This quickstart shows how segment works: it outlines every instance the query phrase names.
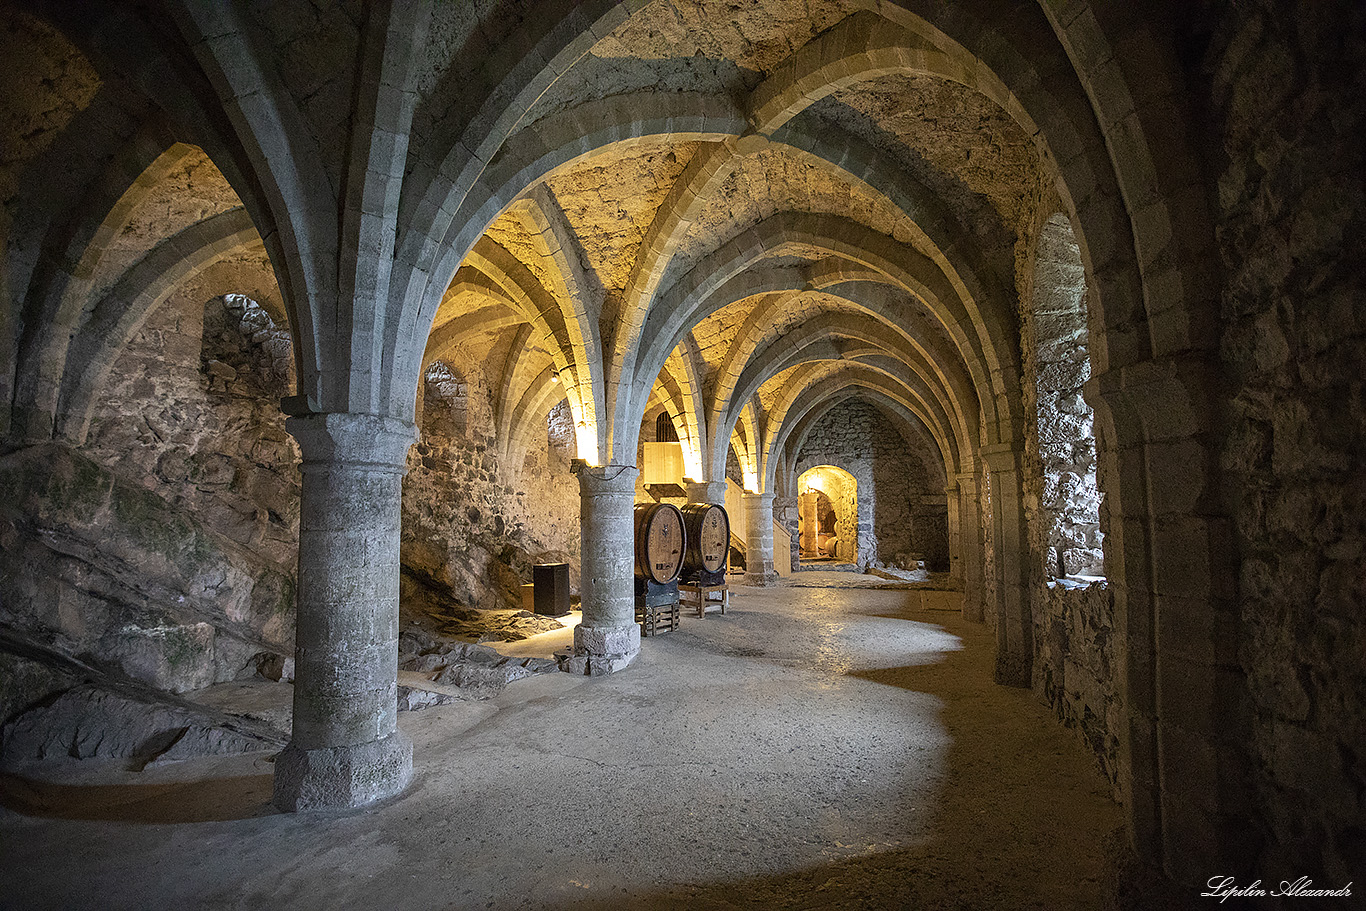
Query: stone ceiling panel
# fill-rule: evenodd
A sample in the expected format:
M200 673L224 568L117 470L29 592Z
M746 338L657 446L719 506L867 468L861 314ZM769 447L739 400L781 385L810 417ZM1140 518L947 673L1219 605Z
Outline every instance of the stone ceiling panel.
M881 196L844 180L829 170L800 160L776 148L744 156L695 221L681 245L671 272L678 274L721 244L762 220L783 212L827 214L848 218L908 244L916 232L913 221Z
M733 340L757 308L770 306L775 295L764 295L744 299L728 305L700 322L693 332L710 374L718 369L729 351ZM854 305L835 297L815 291L790 296L765 316L759 347L790 331L798 325L822 313L837 312L852 315L860 312Z
M847 368L851 364L841 361L815 361L804 363L784 370L767 380L759 389L757 396L765 412L771 414L778 403L786 400L789 383L795 380L799 373L810 380L803 385L809 387Z
M99 267L95 282L95 300L109 289L122 274L163 240L207 218L240 207L242 203L223 175L202 150L194 147L181 147L190 149L170 170L147 191L147 195L134 208L125 227L110 241Z
M1029 202L1040 186L1040 161L1032 141L1004 110L980 93L952 81L929 75L895 74L845 89L814 105L809 113L851 132L905 162L915 176L939 192L965 223L971 225L984 200L992 207L998 220L1015 232L1032 216Z
M555 286L552 282L552 271L556 267L539 252L537 241L522 224L520 218L512 212L504 212L485 232L486 237L503 247L524 264L549 295Z
M641 9L601 40L570 71L557 80L530 110L527 122L592 99L638 91L715 93L737 98L747 95L762 79L808 41L850 14L858 5L844 0L791 0L773 5L739 4L729 0L657 0Z
M594 47L595 56L633 56L645 59L667 59L699 56L707 58L733 61L739 68L755 75L756 83L819 33L831 27L855 10L857 4L840 0L788 0L782 3L744 4L728 0L654 0Z
M619 294L628 281L643 238L663 200L698 148L699 143L661 143L643 149L640 145L630 145L626 154L597 156L575 169L551 178L548 183L579 240L586 260L585 266L591 268L609 294Z

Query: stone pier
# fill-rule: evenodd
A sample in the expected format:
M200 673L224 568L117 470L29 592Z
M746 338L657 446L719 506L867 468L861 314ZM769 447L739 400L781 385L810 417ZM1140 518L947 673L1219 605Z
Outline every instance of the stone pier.
M562 666L570 672L597 676L621 670L630 665L640 651L640 630L634 619L634 543L633 508L637 469L632 466L610 465L601 467L582 467L578 472L581 496L581 574L582 622L575 628L573 655Z
M774 494L770 493L746 493L744 497L746 520L745 538L746 542L746 569L744 584L752 586L769 586L775 584L777 576L774 563L773 513Z
M413 424L373 415L330 413L290 417L285 425L301 446L303 475L298 560L296 659L292 738L274 765L274 804L287 811L360 806L399 793L411 778L412 744L396 727L401 485L407 453L416 436Z

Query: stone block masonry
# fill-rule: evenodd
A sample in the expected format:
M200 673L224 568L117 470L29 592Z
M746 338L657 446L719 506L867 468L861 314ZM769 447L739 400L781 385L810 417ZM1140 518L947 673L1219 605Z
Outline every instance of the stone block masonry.
M1358 101L1366 91L1366 9L1348 0L1307 5L1259 0L1214 25L1204 61L1213 127L1223 154L1218 181L1218 252L1228 275L1221 302L1221 357L1230 388L1228 424L1221 449L1239 550L1238 589L1242 637L1236 660L1246 678L1253 717L1249 760L1259 829L1269 834L1265 875L1309 875L1322 882L1361 882L1366 865L1366 739L1366 629L1361 620L1366 597L1366 390L1362 378L1366 355L1366 236L1362 221L1366 206L1366 111Z

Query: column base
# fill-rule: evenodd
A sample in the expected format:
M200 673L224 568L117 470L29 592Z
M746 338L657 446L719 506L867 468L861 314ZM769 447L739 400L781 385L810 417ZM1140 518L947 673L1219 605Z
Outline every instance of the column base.
M640 653L640 627L633 623L625 627L574 627L574 652L557 655L561 671L579 675L598 676L614 673L626 669Z
M400 731L396 730L383 739L363 744L304 750L290 743L275 759L273 804L285 812L359 807L400 793L410 783L412 772L412 742Z
M746 572L743 578L743 584L747 586L760 587L771 587L776 585L778 577L776 571L771 571L750 572Z

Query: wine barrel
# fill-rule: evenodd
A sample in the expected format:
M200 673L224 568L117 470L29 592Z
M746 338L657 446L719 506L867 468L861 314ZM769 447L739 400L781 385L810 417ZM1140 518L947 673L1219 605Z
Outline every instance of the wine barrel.
M730 528L728 514L723 506L706 503L688 503L681 509L687 541L683 565L684 576L703 571L714 574L724 570L730 545Z
M660 584L666 584L675 580L680 572L687 543L682 516L678 508L668 504L636 504L634 508L635 548L635 565L637 577L651 580Z

